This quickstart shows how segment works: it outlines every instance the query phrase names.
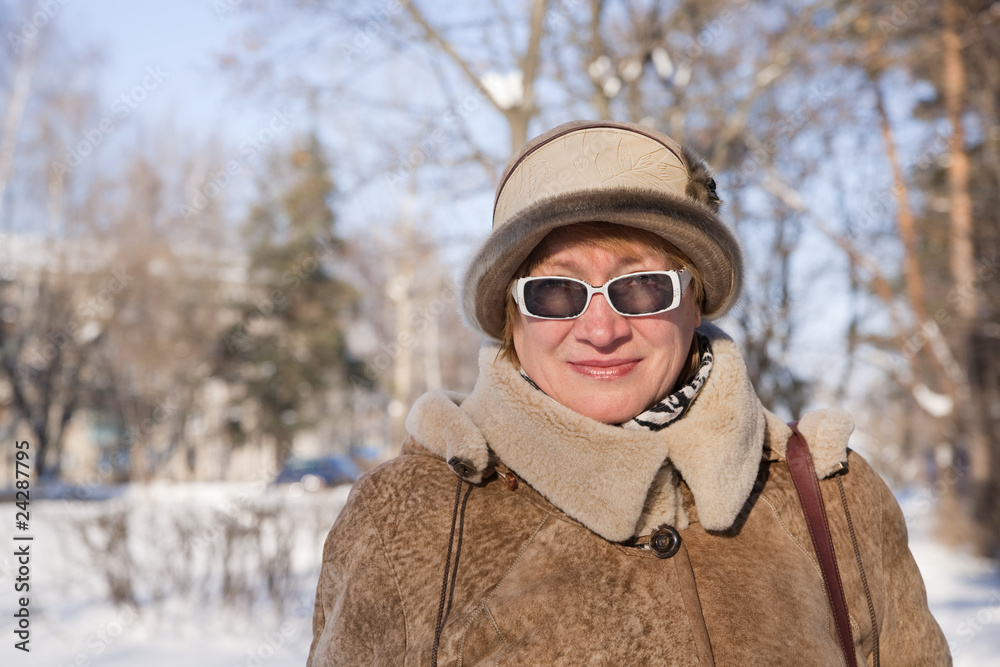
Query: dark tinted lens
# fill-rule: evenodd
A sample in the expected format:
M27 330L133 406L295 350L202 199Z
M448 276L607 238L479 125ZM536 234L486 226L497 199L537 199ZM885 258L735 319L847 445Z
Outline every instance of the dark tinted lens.
M555 278L548 278L541 280L533 280L525 283L523 292L524 298L524 304L528 312L538 317L559 318L565 318L574 317L582 313L587 300L587 291L584 285L570 280Z
M624 276L613 281L608 286L608 293L613 306L621 313L629 315L641 315L661 311L669 307L673 301L673 283L668 275L646 273L628 276Z

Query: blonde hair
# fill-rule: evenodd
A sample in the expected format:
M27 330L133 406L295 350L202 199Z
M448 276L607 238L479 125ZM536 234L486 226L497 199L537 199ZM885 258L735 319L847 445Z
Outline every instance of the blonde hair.
M514 328L519 321L520 311L513 297L513 285L517 279L528 276L534 269L551 255L552 241L571 236L574 241L583 242L615 254L625 254L631 251L635 244L647 247L662 255L671 269L686 267L693 277L688 289L700 311L704 311L705 297L703 278L698 269L685 254L658 234L641 229L615 224L595 222L586 222L557 228L543 238L513 274L506 291L504 323L498 356L519 365L513 341ZM696 370L699 362L698 346L693 344L688 366L680 378L686 378Z

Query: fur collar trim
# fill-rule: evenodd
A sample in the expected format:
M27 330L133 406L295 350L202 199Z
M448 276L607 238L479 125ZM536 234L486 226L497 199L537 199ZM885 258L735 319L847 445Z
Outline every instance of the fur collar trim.
M480 483L499 459L562 511L610 541L623 541L666 523L684 529L688 523L679 487L681 476L691 489L700 523L710 531L730 528L750 494L764 453L782 458L790 430L779 418L766 412L754 392L736 344L717 327L705 323L698 330L710 339L715 357L712 373L686 415L660 432L634 431L600 423L570 410L529 385L513 365L497 358L497 346L487 343L480 352L480 376L474 391L467 397L447 392L429 392L416 401L405 423L409 432L421 445L447 461L463 461L462 474L469 482ZM810 444L820 477L846 459L846 437L854 425L845 426L839 412L831 417L803 417L799 428ZM817 451L816 437L824 441Z

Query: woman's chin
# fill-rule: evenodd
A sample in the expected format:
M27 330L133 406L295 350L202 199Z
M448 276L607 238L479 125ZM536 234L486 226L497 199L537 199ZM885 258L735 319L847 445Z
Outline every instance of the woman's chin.
M627 398L618 401L610 400L605 396L582 402L575 406L567 406L585 416L605 424L620 424L630 420L642 411L642 406Z

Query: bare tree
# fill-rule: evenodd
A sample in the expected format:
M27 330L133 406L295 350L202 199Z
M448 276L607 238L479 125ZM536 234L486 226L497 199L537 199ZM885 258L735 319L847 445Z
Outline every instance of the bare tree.
M988 414L996 387L977 369L994 367L988 344L996 311L989 265L1000 147L994 130L1000 72L995 58L997 13L990 3L895 3L888 0L768 3L765 12L746 2L527 2L515 7L480 1L459 12L445 12L427 2L408 0L387 17L308 4L309 20L348 39L331 43L349 58L349 67L326 52L339 98L325 97L322 83L297 81L308 94L350 115L346 100L372 117L352 121L362 136L384 135L358 179L359 184L386 173L393 185L415 183L416 191L488 192L504 160L535 129L578 117L614 118L653 125L705 153L717 169L727 213L748 246L748 291L733 319L759 393L768 406L792 417L813 400L812 387L829 387L843 397L876 393L922 414L894 430L887 448L916 461L952 442L958 457L973 451L975 487L993 490L1000 472L994 434L980 439L976 432L998 433ZM844 328L829 380L819 367L809 377L790 363L804 348L811 318L833 317L816 304L843 301L850 310L830 328ZM388 77L400 67L427 87L418 96L411 87L387 87L396 94L373 102L354 84L360 72ZM940 96L899 111L897 90L928 81ZM452 124L436 120L435 111L460 109L466 90L486 112ZM982 143L971 147L961 123L975 117ZM997 516L980 490L972 514ZM943 120L953 128L941 148L936 123ZM928 135L921 146L909 139L915 126ZM476 165L487 178L470 178L468 165ZM394 132L377 132L391 115ZM417 108L401 119L400 108Z
M95 371L95 353L116 313L110 304L127 282L105 270L98 242L68 242L67 236L94 226L96 209L102 190L99 183L82 196L70 198L68 181L50 165L62 148L56 131L76 133L92 111L90 90L65 86L57 92L51 88L52 74L69 54L52 46L58 42L35 35L26 41L9 81L0 160L0 205L0 229L6 233L0 250L5 271L0 282L0 377L5 382L14 419L26 425L34 441L36 474L59 474L60 454L68 424L87 401ZM31 123L23 123L26 109Z

